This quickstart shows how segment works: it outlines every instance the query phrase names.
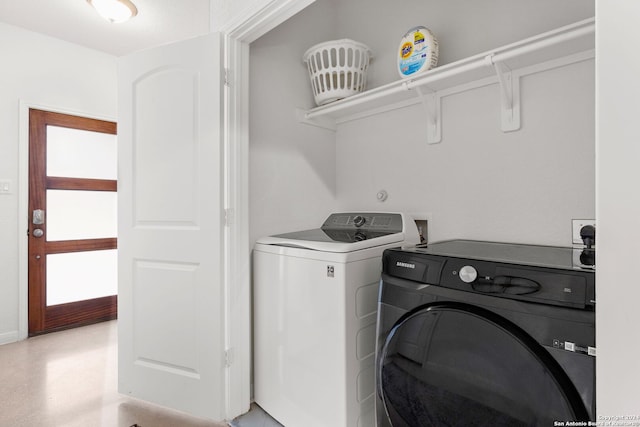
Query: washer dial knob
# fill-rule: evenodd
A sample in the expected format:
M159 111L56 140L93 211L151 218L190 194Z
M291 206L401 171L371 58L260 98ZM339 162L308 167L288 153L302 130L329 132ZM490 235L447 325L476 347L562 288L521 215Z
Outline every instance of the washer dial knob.
M462 281L466 283L470 283L474 282L477 278L478 274L476 269L472 266L467 265L462 267L459 271L459 276Z
M354 224L356 227L360 227L364 225L366 221L366 218L361 215L356 215L353 220Z

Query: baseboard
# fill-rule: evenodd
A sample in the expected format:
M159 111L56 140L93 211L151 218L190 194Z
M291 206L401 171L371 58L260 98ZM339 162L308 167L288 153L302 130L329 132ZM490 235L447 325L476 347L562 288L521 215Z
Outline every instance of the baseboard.
M0 345L16 342L18 341L18 335L19 337L18 331L9 331L11 332L0 333Z

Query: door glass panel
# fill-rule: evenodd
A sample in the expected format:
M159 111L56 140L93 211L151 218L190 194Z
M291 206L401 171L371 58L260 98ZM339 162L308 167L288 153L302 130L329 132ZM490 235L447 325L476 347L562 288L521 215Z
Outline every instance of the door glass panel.
M117 180L117 152L116 135L54 126L48 125L47 130L47 176L79 178L106 179Z
M47 190L47 205L48 209L46 213L47 229L47 240L52 241L86 239L117 237L117 193L104 191L51 190Z
M100 250L102 251L79 252L47 255L47 290L46 294L47 306L108 296L117 294L117 250Z
M446 420L448 425L507 426L548 426L559 420L575 420L586 412L575 389L560 385L558 372L550 355L544 360L527 344L502 324L498 324L477 314L453 309L439 309L419 312L403 321L389 336L384 346L379 373L385 410L393 426L416 426L439 425L433 420Z

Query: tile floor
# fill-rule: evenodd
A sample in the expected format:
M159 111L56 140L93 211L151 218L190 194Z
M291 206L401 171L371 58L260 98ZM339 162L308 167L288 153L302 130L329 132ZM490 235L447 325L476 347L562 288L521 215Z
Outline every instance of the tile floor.
M255 404L252 404L249 412L229 422L229 427L284 427L274 419L261 408Z
M117 321L112 321L45 335L19 342L0 346L0 427L127 427L137 424L142 427L227 427L227 423L216 423L188 416L184 414L136 400L117 393ZM261 424L239 424L245 427L261 426ZM251 422L253 410L244 417Z

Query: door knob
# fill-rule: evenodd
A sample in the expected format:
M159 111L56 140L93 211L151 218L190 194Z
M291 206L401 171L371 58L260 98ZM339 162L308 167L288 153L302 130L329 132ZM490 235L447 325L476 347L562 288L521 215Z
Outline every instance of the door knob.
M43 236L44 235L44 231L42 229L38 228L37 228L33 230L33 236L37 238L39 238Z

